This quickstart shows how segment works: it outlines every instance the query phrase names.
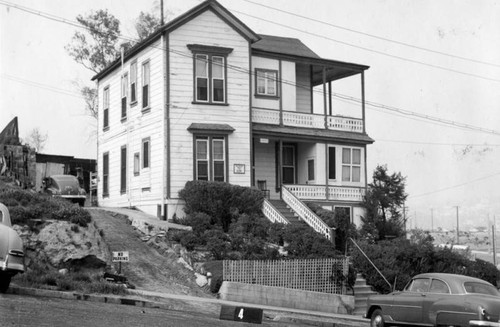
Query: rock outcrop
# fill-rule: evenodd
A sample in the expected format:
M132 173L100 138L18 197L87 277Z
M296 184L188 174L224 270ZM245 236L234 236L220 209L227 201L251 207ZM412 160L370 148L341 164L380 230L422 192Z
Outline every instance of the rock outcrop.
M99 268L107 266L111 261L111 255L108 247L93 223L90 224L86 227L82 227L66 221L51 221L43 224L37 233L27 226L15 226L15 228L23 240L25 249L26 263L29 266L32 261L36 258L36 262L48 265L58 269L75 267L77 266L87 268Z

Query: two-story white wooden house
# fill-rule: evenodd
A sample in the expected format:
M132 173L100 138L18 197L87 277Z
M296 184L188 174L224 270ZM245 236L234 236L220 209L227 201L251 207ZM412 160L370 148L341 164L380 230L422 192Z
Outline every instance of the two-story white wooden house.
M366 160L366 146L374 141L366 134L364 103L364 72L367 66L321 58L297 39L257 34L216 1L208 0L170 22L94 77L97 82L100 105L98 131L98 198L100 206L135 207L163 218L170 218L175 214L183 216L182 203L177 194L189 180L223 181L244 186L253 186L262 189L270 201L265 200L264 213L274 221L287 221L272 204L272 200L283 200L311 225L318 224L303 202L314 201L333 210L347 210L355 223L362 212L360 204L367 181ZM359 105L332 105L335 94L332 89L346 79L354 79L359 91Z

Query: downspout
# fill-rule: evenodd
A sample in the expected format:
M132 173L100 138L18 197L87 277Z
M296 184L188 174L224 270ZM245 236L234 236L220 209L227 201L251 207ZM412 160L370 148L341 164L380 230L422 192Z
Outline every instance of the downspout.
M170 164L171 166L170 157L170 100L169 57L169 40L168 35L162 34L161 41L164 48L163 50L164 58L164 135L163 139L164 149L164 156L162 186L163 191L162 198L164 214L164 219L168 220L168 207L167 200L171 198L170 193Z
M99 165L99 147L100 141L99 143L100 137L99 139L100 131L99 133L100 120L99 109L97 112L97 127L96 125L97 131L96 130L97 140L97 144L96 148L97 154L96 153L97 171L97 177L96 202L98 207L99 205L99 195L102 195L102 186L101 188L101 192L99 192L99 186L102 185L99 172L100 168L102 172L102 162L101 160L101 165ZM97 108L99 108L99 81L97 78L95 84L96 85L97 95ZM91 198L92 200L92 195Z
M249 129L250 163L250 186L256 186L255 181L255 142L253 138L253 119L252 117L253 113L252 90L254 85L252 82L252 73L253 75L252 66L252 60L251 45L249 40L248 45L249 67L249 73L250 71L249 78Z
M130 117L128 117L128 111L126 114L127 121L126 124L126 151L125 155L126 160L125 162L126 184L127 182L126 188L128 207L133 207L131 206L130 187L130 174L128 170L129 153L130 151L129 147L130 143ZM121 92L123 92L123 88L124 66L124 53L125 51L123 43L120 50L121 58L121 69L120 88L120 93L122 97L123 95ZM125 110L127 111L127 104L128 98L125 104ZM120 108L121 109L121 104Z

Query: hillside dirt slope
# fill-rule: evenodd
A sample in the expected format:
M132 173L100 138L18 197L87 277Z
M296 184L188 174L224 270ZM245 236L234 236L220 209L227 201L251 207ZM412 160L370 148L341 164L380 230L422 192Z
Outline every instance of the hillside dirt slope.
M121 272L137 289L164 293L190 295L204 297L212 297L206 293L195 283L195 274L178 262L178 256L173 252L166 255L162 255L155 249L147 245L147 243L141 240L144 235L139 231L132 227L126 216L98 209L88 209L98 228L104 231L104 240L108 244L110 251L129 251L129 262L122 263ZM119 268L118 263L113 263L117 272Z

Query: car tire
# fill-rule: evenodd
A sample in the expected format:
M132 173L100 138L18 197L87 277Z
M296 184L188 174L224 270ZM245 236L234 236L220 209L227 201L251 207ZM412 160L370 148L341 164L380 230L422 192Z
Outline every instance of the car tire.
M385 321L382 314L382 310L378 309L377 309L372 313L371 318L370 326L373 327L384 327L385 325Z
M0 293L5 293L9 287L11 280L11 276L9 275L0 275Z

